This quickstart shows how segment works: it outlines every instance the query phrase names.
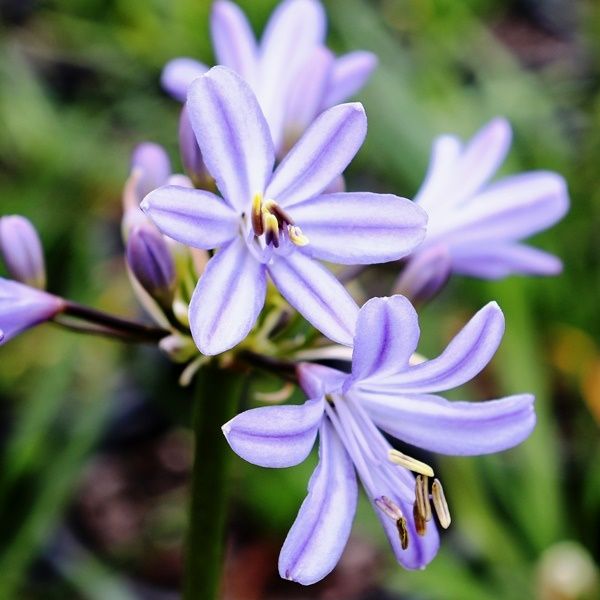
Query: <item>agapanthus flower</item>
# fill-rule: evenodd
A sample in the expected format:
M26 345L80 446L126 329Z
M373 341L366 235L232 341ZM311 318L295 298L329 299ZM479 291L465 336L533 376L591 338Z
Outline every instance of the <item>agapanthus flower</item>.
M46 321L50 320L64 309L64 300L58 297L30 286L14 281L0 278L0 330L4 333L0 343L5 343L24 331Z
M433 481L430 492L429 478L434 475L432 467L393 448L382 431L406 443L433 452L461 456L487 454L510 448L523 441L534 428L533 395L523 394L485 402L448 401L437 394L468 382L487 365L500 343L504 329L504 316L495 302L480 310L435 359L419 362L411 361L420 336L416 312L404 296L371 299L362 307L357 319L350 374L317 364L301 364L298 370L301 385L309 399L302 405L266 406L243 412L222 427L231 448L249 462L266 467L289 467L304 461L319 435L319 463L309 482L307 496L284 543L279 560L280 576L308 585L322 579L334 568L347 542L357 504L357 474L378 517L399 563L410 569L422 568L434 559L440 539L432 518L434 512L443 528L450 524L450 514L439 479Z
M366 135L367 121L362 105L355 103L336 106L322 113L273 172L275 158L272 140L263 114L249 85L229 68L216 67L192 83L188 97L187 109L208 169L223 197L208 192L169 185L154 191L145 198L141 206L164 234L193 247L206 249L221 248L209 262L191 300L189 315L192 334L201 352L214 355L238 344L254 325L265 300L267 272L283 296L320 331L338 343L350 345L358 307L336 278L314 259L321 259L342 264L366 264L395 260L413 250L423 237L426 220L424 212L411 201L391 195L361 192L325 194L321 193L345 168L359 149Z
M412 259L426 261L431 267L434 261L438 268L431 270L432 280L443 283L449 272L488 279L497 279L516 273L542 275L552 275L561 272L561 261L554 256L524 244L522 240L553 225L564 216L568 209L568 195L564 179L556 173L547 171L532 171L505 177L496 182L489 182L506 157L511 141L511 127L505 119L496 118L479 131L466 145L455 136L445 134L434 141L429 171L414 201L428 213L429 221L426 239ZM408 273L400 278L398 290L410 291L416 275L418 285L424 285L423 279L409 269ZM436 256L430 260L425 255Z
M315 0L286 0L275 9L258 44L247 18L237 5L226 0L219 0L213 4L211 20L211 35L218 64L232 68L250 84L257 96L270 128L277 151L283 145L289 147L320 112L349 98L364 85L376 65L376 57L371 53L362 51L350 53L338 58L325 48L326 17L321 3ZM162 75L162 83L165 89L178 100L185 102L189 86L193 80L206 72L208 67L191 58L177 58L167 64Z

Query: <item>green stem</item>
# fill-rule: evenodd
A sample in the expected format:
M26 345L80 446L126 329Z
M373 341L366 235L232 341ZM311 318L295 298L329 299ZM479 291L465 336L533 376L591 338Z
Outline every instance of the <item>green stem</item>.
M227 507L226 498L229 460L231 452L221 431L221 426L235 414L244 385L244 375L209 365L201 369L197 376L193 422L195 449L191 494L191 504L184 589L184 600L212 600L218 598L224 550L224 537Z

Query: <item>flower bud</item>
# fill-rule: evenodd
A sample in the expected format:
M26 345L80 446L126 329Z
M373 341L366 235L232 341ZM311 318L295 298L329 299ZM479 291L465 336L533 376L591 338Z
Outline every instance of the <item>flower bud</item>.
M160 340L159 345L160 349L171 358L174 362L181 363L186 362L199 353L191 337L183 335L179 333L176 333L171 335L167 336Z
M179 127L179 142L181 158L184 168L196 187L201 188L205 188L210 185L211 177L205 166L199 146L189 118L185 104L181 112Z
M12 280L0 278L0 343L5 343L22 332L54 317L64 309L64 300L48 293Z
M126 255L128 264L135 277L146 291L164 308L170 308L173 300L176 280L174 263L165 240L159 233L148 227L136 227L131 231L127 244Z
M0 218L0 253L11 277L18 281L43 290L46 285L46 273L42 246L37 232L29 220L21 216L15 215Z
M438 294L447 282L451 273L451 258L445 246L438 245L426 249L411 256L402 272L397 279L394 289L394 294L400 294L405 296L415 305L423 304Z
M143 226L149 222L148 218L144 215L140 208L140 204L147 193L166 184L171 174L171 166L167 153L160 145L148 142L144 142L136 147L132 154L130 174L123 189L123 217L121 226L123 239L127 240L133 228Z
M163 147L157 144L149 142L144 142L136 147L132 153L131 162L131 173L137 170L141 173L137 185L138 203L150 192L159 187L165 185L171 173L171 166L169 158Z

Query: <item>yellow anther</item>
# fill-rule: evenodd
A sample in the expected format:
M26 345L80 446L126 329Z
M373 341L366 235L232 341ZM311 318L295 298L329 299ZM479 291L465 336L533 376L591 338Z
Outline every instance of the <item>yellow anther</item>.
M390 449L388 452L388 460L393 463L404 467L414 472L430 477L434 477L434 471L429 465L404 454L394 449Z
M442 486L438 479L435 479L432 485L432 500L440 524L445 530L451 525L451 518L448 505L445 496Z
M300 247L305 246L309 244L309 239L302 232L301 228L297 226L288 225L288 234L290 239L295 245Z
M415 494L416 500L415 505L419 513L424 520L427 521L431 520L432 514L429 496L429 492L428 477L421 475L417 475L415 483Z
M262 214L262 194L256 193L253 198L252 203L252 209L251 220L254 233L258 236L263 235L264 229Z

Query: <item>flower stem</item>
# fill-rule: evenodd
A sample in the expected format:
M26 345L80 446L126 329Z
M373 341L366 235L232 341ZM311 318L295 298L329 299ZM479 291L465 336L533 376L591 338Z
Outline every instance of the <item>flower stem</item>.
M75 319L79 319L100 327L95 332L101 331L105 335L112 335L115 337L130 338L134 341L156 343L171 332L166 330L149 326L125 319L70 301L66 300L61 314ZM62 322L61 324L74 329L84 330L86 328L78 327L74 324Z
M227 507L226 496L230 451L220 427L234 415L244 388L244 375L209 365L200 370L197 377L193 411L193 424L195 449L192 479L190 519L188 532L184 600L212 600L218 597L224 551L224 536Z

